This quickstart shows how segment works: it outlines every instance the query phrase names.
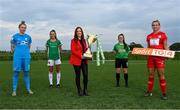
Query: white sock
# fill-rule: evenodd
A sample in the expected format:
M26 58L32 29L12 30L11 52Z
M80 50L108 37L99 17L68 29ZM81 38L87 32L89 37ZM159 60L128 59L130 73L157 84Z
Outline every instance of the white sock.
M61 75L60 71L58 74L57 72L57 85L60 84Z
M49 72L49 81L50 85L53 85L53 74Z

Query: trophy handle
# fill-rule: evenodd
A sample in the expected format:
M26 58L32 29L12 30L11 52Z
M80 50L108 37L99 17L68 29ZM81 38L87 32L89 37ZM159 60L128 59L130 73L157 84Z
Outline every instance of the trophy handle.
M87 47L90 48L90 46L88 40L89 36L88 34L86 39L87 45Z

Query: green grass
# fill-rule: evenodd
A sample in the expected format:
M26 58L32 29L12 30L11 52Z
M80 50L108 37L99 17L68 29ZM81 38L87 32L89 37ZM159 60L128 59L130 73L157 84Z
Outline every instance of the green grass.
M129 67L128 71L129 75L129 88L124 88L124 81L123 74L121 74L121 84L119 88L115 87L115 75L114 62L106 62L106 64L99 67L96 66L95 63L89 62L89 81L88 88L90 96L86 97L81 97L77 96L76 87L74 81L74 71L72 66L67 63L69 62L63 62L61 69L62 69L62 77L61 84L62 82L62 87L58 89L56 88L49 88L48 77L48 69L46 65L46 61L32 61L30 74L31 78L31 87L35 94L31 96L27 94L24 85L23 78L23 74L20 75L19 86L18 85L17 97L11 97L12 87L12 62L6 61L1 61L0 64L0 108L8 109L9 108L43 108L68 108L66 109L75 108L104 108L137 108L135 109L144 108L154 108L158 109L173 108L180 108L180 88L179 84L180 74L180 61L168 61L166 65L166 72L165 72L167 80L167 93L169 99L165 101L160 99L161 93L157 76L155 80L155 85L153 89L153 97L143 97L145 91L147 87L147 76L146 61L129 61Z

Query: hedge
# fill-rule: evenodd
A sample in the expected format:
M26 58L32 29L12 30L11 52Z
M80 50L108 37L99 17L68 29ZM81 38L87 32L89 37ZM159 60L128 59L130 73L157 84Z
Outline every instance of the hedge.
M13 59L13 54L9 52L0 52L0 61L9 61ZM32 60L47 60L47 54L45 53L31 53ZM129 54L129 60L146 60L147 58L147 56L135 55ZM106 60L114 60L114 53L112 52L104 52L104 53ZM61 59L64 60L69 60L70 56L70 53L68 52L64 53L61 54ZM175 58L171 59L174 60L180 60L180 52L176 52ZM94 59L96 59L96 52L93 53Z

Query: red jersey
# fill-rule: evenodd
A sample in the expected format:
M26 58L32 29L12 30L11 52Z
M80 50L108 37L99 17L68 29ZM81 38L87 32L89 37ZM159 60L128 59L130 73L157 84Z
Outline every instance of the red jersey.
M163 32L159 32L155 34L153 33L149 34L147 37L147 42L149 46L147 47L149 48L160 49L164 49L164 41L167 40L167 37L165 33Z

